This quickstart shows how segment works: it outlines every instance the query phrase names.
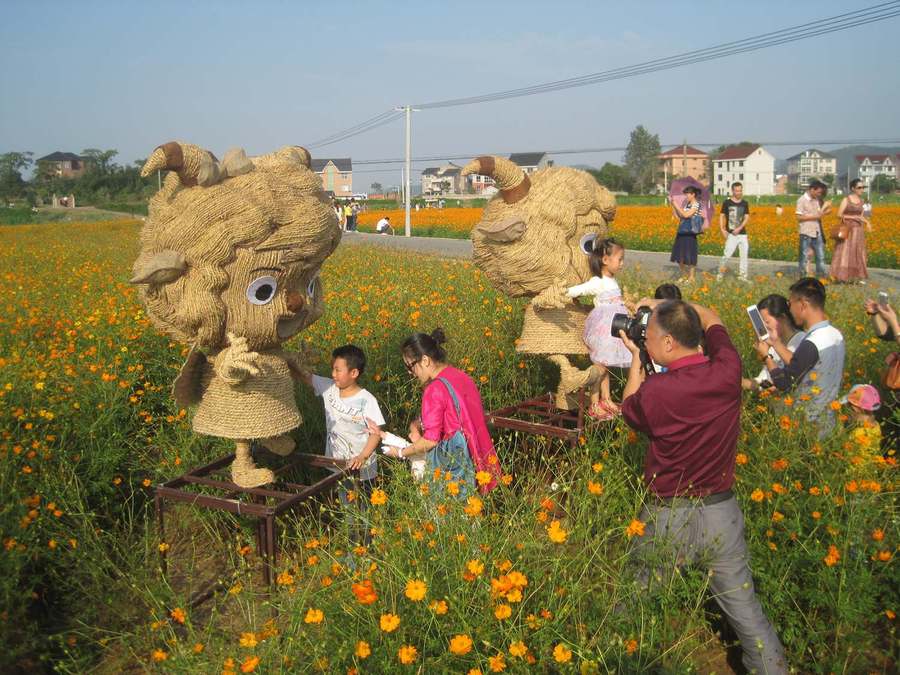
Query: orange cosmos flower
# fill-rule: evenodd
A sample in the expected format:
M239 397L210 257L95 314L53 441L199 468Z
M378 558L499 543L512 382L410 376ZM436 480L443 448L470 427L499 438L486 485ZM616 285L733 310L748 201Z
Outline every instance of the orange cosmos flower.
M416 647L409 645L404 645L399 648L398 653L398 657L401 663L405 665L410 665L416 661L418 653Z
M461 656L470 652L472 648L472 640L467 634L460 634L453 637L450 641L449 650L452 654Z
M644 536L646 524L639 520L633 519L626 528L626 535L630 538L634 536Z
M427 590L426 584L419 580L410 580L406 585L404 593L407 598L415 602L423 600L426 594Z
M563 644L559 643L554 647L553 654L554 660L559 663L566 663L572 660L572 651Z
M381 630L388 633L393 632L400 624L400 617L391 613L381 614L379 623Z
M374 603L379 598L374 588L373 582L368 578L360 583L355 583L351 585L351 590L360 604L367 605Z

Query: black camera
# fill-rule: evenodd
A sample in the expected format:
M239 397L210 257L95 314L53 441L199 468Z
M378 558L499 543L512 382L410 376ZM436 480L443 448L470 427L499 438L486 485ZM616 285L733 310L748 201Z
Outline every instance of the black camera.
M646 306L642 306L636 309L635 317L630 317L626 314L614 314L611 324L611 335L614 337L620 337L620 331L624 331L625 335L638 346L642 348L645 342L647 326L652 310Z
M646 373L650 376L656 372L645 345L647 328L652 311L648 306L637 307L634 317L630 317L626 314L618 313L613 316L611 324L611 336L619 338L621 330L640 350L640 359Z

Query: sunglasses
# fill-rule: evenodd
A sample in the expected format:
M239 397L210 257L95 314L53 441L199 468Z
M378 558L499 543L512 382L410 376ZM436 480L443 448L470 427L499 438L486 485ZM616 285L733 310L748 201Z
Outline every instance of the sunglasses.
M418 359L412 362L405 362L404 360L404 365L408 373L412 374L414 369L415 365L419 363L421 361Z

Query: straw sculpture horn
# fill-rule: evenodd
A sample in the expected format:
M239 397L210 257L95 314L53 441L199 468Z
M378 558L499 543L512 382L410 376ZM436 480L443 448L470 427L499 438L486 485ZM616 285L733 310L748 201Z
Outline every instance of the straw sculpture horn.
M557 407L569 410L575 403L574 395L581 387L593 384L599 375L593 367L582 370L572 365L568 356L589 353L582 339L584 323L589 310L566 297L565 290L590 278L588 259L595 238L607 236L609 223L615 218L616 203L613 195L587 172L567 167L549 166L528 174L507 158L482 155L468 163L462 171L463 175L477 174L491 177L498 192L485 207L480 221L472 231L474 261L498 290L510 296L531 298L525 310L522 334L517 342L517 351L545 356L560 367L560 380L555 397Z
M196 405L192 426L198 434L228 438L235 442L235 459L231 468L233 482L243 487L253 487L274 481L273 471L256 466L251 455L251 441L258 441L275 454L288 455L295 445L289 433L302 422L295 400L293 379L302 369L302 357L280 346L318 319L323 311L323 292L317 275L323 262L335 250L341 236L336 217L323 192L320 178L310 170L310 154L303 148L288 145L271 154L248 158L241 148L227 151L220 162L211 152L190 143L170 142L156 148L142 169L143 176L162 169L168 172L161 190L150 200L149 217L141 232L141 247L130 281L137 285L149 317L159 329L190 347L188 357L172 389L178 406Z

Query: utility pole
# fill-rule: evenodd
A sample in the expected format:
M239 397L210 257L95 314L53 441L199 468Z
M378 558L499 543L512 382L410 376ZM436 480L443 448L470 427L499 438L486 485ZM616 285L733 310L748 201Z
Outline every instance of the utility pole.
M398 107L394 109L398 110L403 110L405 113L405 236L410 238L411 234L411 113L418 110L413 108L409 105Z

